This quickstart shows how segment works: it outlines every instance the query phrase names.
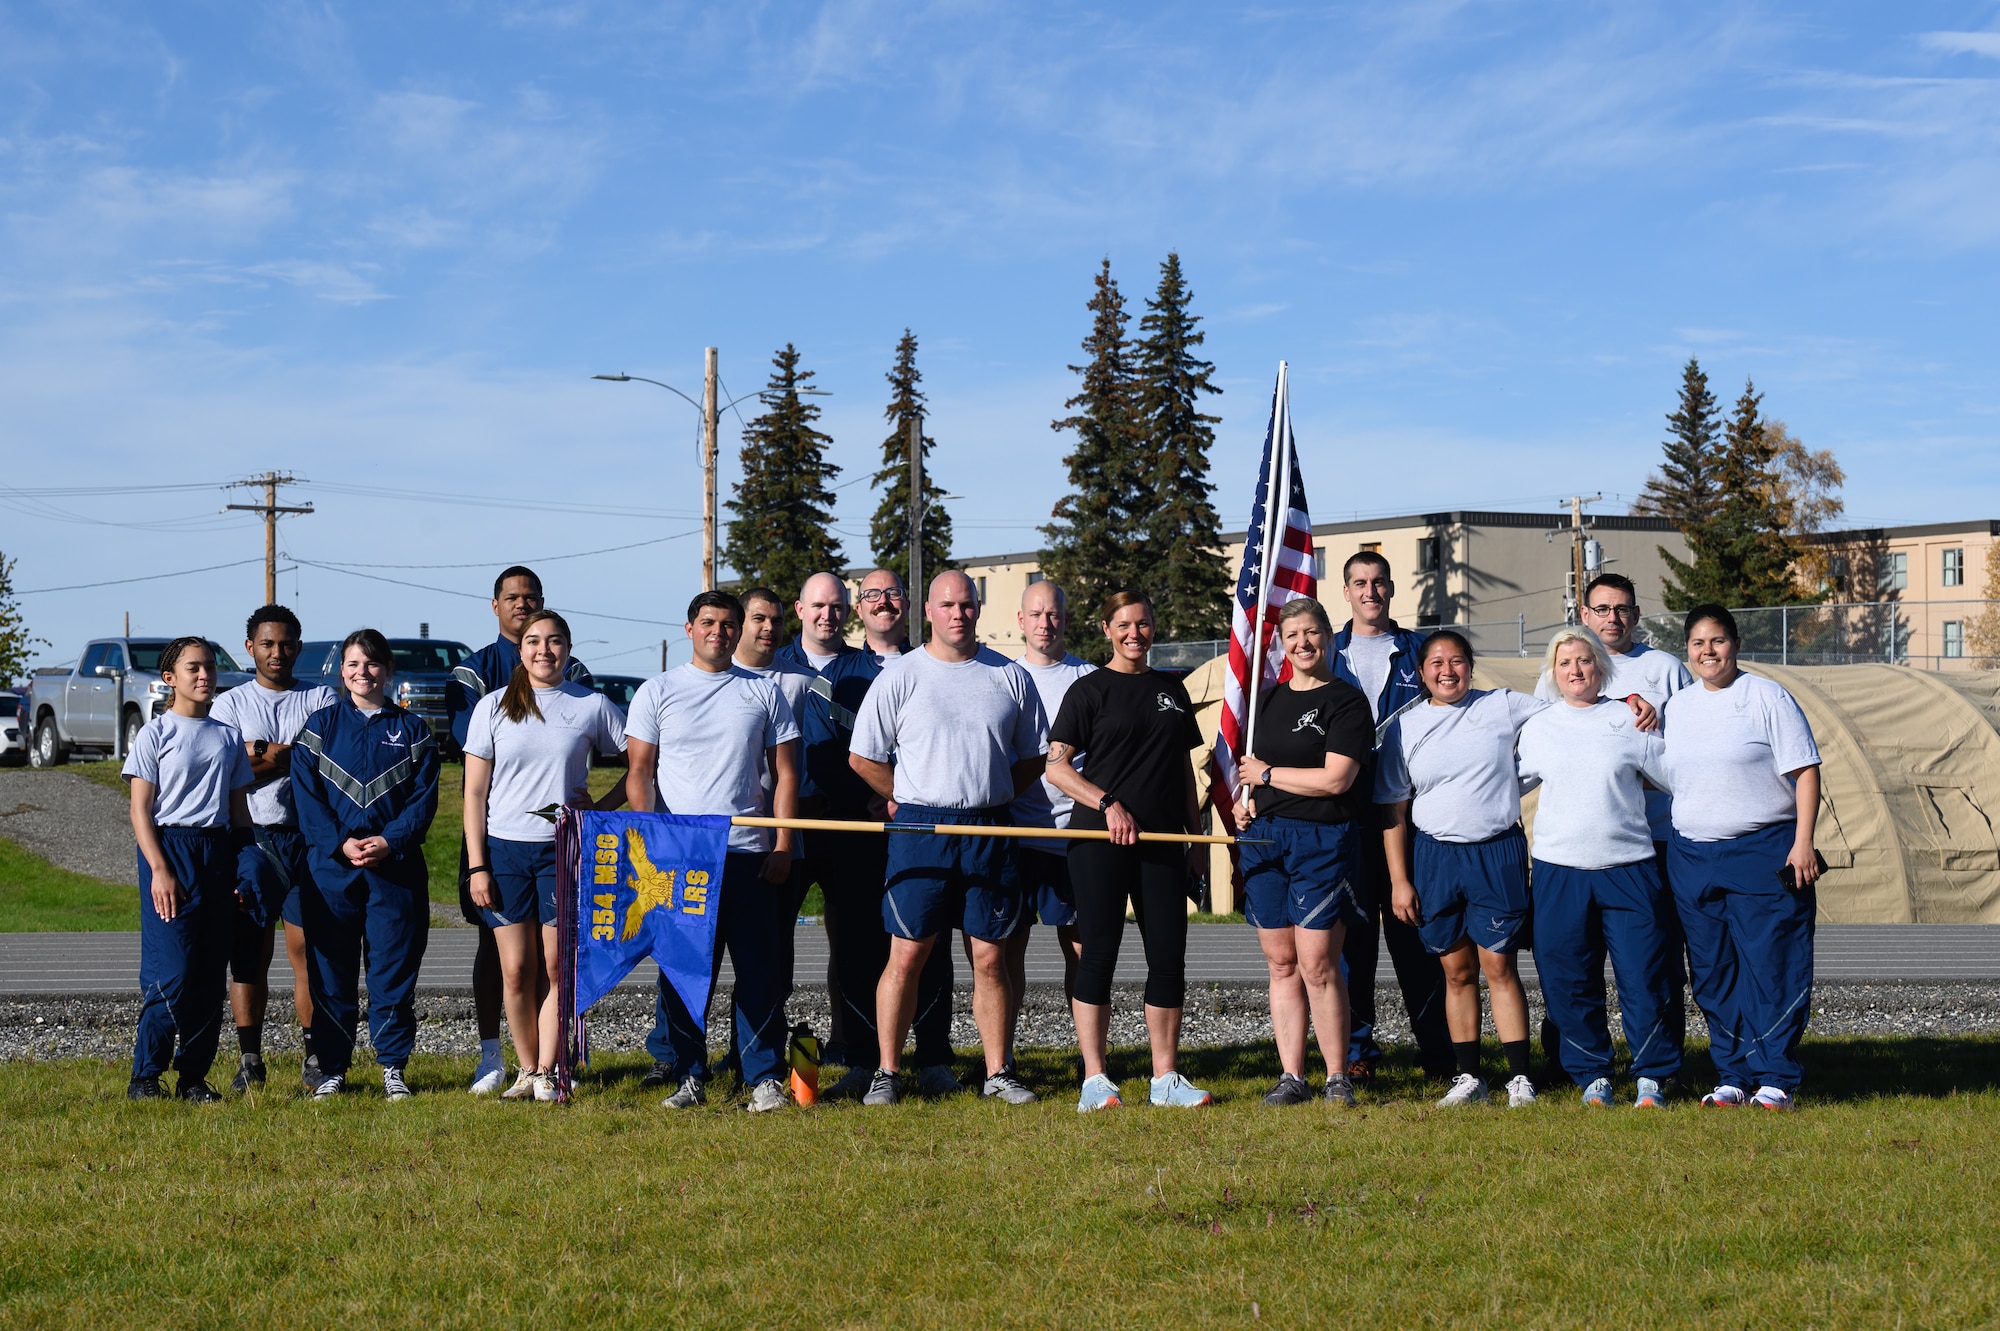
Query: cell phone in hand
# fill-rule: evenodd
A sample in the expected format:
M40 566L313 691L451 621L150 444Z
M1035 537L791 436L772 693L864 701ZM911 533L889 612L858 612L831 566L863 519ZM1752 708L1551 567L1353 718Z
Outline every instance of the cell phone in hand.
M1796 891L1799 887L1795 868L1788 862L1777 871L1777 878L1787 890ZM1819 873L1823 875L1828 870L1828 865L1822 853L1815 849L1814 858Z

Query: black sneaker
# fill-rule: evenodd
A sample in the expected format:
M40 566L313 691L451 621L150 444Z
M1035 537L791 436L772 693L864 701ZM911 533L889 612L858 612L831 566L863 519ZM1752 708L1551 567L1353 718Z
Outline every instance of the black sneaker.
M1273 1088L1262 1100L1263 1105L1273 1107L1285 1107L1308 1103L1313 1099L1312 1091L1304 1079L1289 1073L1283 1073Z
M132 1078L128 1085L127 1100L137 1101L163 1098L165 1094L156 1075Z
M327 1077L320 1067L316 1058L307 1059L303 1067L302 1076L302 1084L304 1092L307 1096L314 1096Z
M213 1089L202 1079L188 1080L184 1078L178 1088L178 1098L189 1103L200 1104L220 1103L224 1097Z
M267 1070L260 1055L244 1055L240 1062L239 1068L231 1084L231 1090L240 1095L248 1091L251 1086L263 1087L267 1081Z
M667 1062L655 1061L652 1067L641 1080L640 1087L648 1090L677 1084L674 1067Z

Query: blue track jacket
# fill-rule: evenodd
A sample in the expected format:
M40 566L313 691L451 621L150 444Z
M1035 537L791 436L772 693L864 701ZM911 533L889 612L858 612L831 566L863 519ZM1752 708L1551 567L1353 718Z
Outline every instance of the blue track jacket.
M506 687L521 659L518 645L502 636L493 643L470 655L454 669L446 690L446 701L454 742L462 749L468 734L470 714L478 702L489 693ZM565 680L589 687L593 684L591 673L582 662L572 657L565 668Z
M315 881L331 891L352 883L363 871L352 867L338 851L348 838L382 836L401 863L421 862L421 846L438 807L439 751L428 724L419 716L391 702L371 718L344 698L312 715L296 742L291 769L299 821L310 849Z
M826 817L867 819L873 793L849 764L850 747L857 713L873 681L880 675L887 659L865 646L839 654L815 679L808 694L801 725L809 790L825 801ZM902 651L912 650L906 641Z
M1381 697L1369 699L1377 717L1377 744L1382 739L1383 727L1402 709L1428 695L1418 671L1419 653L1427 635L1396 626L1392 620L1390 633L1394 641L1388 678ZM1361 683L1351 671L1343 654L1352 639L1353 628L1351 618L1334 636L1331 650L1333 671L1336 677L1362 689Z

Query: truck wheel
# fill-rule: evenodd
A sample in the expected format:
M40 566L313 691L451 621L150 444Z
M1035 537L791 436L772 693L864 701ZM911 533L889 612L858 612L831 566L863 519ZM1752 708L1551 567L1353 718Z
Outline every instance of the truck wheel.
M134 708L129 708L124 712L122 753L127 756L132 753L143 725L139 712Z
M30 753L30 765L36 768L48 768L60 765L66 761L67 755L61 742L52 716L43 716L37 724Z

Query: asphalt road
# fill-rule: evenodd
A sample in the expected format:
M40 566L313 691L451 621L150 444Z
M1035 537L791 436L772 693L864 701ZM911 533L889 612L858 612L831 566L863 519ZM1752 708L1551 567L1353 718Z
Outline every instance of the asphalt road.
M1977 925L1821 925L1817 933L1816 974L1823 981L1927 983L1961 981L2000 981L2000 927ZM0 934L0 996L127 993L137 990L137 933L73 933L69 934ZM1188 977L1191 982L1260 982L1266 973L1253 929L1240 925L1199 925L1190 927ZM421 989L448 991L468 988L476 933L468 929L433 930L418 984ZM826 972L827 951L824 931L812 923L798 928L795 974L801 984L819 983ZM1027 964L1030 982L1058 983L1062 964L1052 929L1036 928ZM1144 979L1143 954L1135 927L1129 924L1115 977L1122 983ZM271 972L272 987L289 991L293 976L280 955ZM625 982L629 985L651 985L654 971L648 961ZM1378 970L1383 984L1394 987L1386 953ZM1533 977L1532 957L1523 957L1523 975Z

